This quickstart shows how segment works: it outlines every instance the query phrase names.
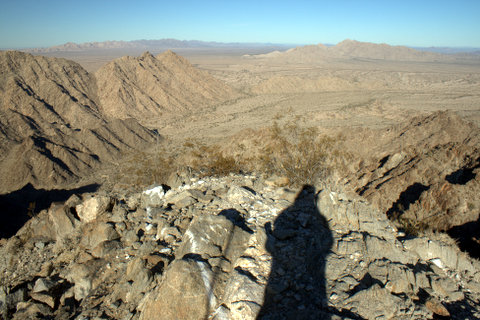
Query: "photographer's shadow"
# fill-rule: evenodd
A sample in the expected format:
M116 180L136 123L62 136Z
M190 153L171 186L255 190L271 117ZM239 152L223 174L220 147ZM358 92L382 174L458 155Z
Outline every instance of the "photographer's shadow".
M272 256L273 260L272 268L266 289L264 303L257 319L331 319L327 307L325 268L326 259L332 245L332 235L325 218L321 215L316 206L316 195L314 187L307 185L297 194L294 204L282 211L273 223L266 223L265 228L268 236L267 249Z

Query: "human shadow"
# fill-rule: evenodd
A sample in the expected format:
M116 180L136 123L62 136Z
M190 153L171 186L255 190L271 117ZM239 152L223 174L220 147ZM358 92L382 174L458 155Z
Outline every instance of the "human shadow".
M327 304L325 271L326 259L332 245L332 234L329 228L327 220L321 215L316 206L316 197L315 188L309 185L305 185L298 194L293 204L281 212L274 222L266 224L267 242L266 246L273 259L272 268L265 291L265 297L263 305L257 319L331 319Z
M44 209L47 209L54 202L64 202L74 194L78 194L94 192L99 188L100 184L91 184L73 189L55 189L49 190L41 189L37 189L29 183L20 189L7 194L0 195L0 219L2 222L0 225L0 238L8 238L12 236L34 215Z

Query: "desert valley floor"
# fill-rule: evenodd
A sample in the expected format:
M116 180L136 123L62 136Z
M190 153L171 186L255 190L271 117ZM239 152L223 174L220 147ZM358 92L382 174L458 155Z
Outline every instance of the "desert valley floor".
M347 40L333 47L309 46L274 52L260 49L183 49L161 52L94 50L86 52L0 52L0 162L2 218L0 252L0 319L243 319L474 319L480 317L480 98L480 60L477 56L445 55Z

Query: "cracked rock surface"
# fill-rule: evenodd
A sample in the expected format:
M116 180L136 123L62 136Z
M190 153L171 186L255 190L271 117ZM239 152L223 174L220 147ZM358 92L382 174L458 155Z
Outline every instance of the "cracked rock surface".
M449 236L433 233L429 236L409 237L397 230L387 217L359 196L347 194L337 185L328 189L308 186L295 190L287 189L258 176L231 175L226 177L193 178L176 188L153 186L140 194L99 193L81 197L75 196L65 203L53 205L28 221L12 238L2 240L0 247L0 319L298 319L480 319L480 263L459 250Z

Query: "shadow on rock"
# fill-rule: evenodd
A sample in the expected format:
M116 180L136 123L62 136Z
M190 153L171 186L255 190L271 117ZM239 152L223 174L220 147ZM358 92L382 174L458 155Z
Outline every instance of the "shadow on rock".
M268 222L265 227L268 236L267 249L272 256L273 260L271 272L265 292L265 301L257 319L330 319L330 313L327 306L325 271L326 258L332 245L332 235L325 218L321 215L316 206L316 196L314 186L305 185L297 196L294 204L281 212L272 225Z
M44 190L46 189L36 189L30 184L28 184L21 189L7 194L0 195L0 218L2 222L0 225L0 238L8 238L12 236L34 215L44 209L48 209L53 202L62 202L68 200L72 195L86 193L94 192L99 189L99 184L92 184L70 190L62 189Z

